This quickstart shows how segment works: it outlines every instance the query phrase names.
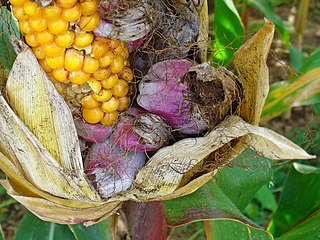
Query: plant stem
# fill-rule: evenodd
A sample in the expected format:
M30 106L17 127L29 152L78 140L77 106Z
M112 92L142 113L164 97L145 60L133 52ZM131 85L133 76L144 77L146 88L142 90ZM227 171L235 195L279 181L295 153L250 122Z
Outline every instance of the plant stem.
M302 41L303 41L305 25L307 20L310 1L311 0L300 0L299 9L298 15L295 28L296 28L296 32L298 33L298 42L297 46L301 51L302 45Z

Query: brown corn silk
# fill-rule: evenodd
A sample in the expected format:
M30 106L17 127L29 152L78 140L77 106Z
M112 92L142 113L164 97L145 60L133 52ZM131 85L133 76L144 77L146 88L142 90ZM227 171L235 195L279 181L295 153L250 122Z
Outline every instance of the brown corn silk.
M248 146L265 156L274 159L307 159L312 157L290 141L270 130L256 126L268 91L268 70L266 64L266 58L273 38L274 25L266 20L265 27L241 47L235 55L235 62L243 88L244 98L237 116L229 116L203 137L184 139L172 145L159 150L138 173L131 188L108 199L101 199L84 174L78 139L70 110L40 67L29 49L23 49L18 55L6 83L6 96L0 95L0 167L8 178L0 182L10 195L43 220L64 224L85 222L86 226L96 223L115 213L125 200L143 201L166 200L186 195L195 191L214 176L220 168L229 162ZM198 11L203 15L198 39L201 52L201 59L204 60L207 37L207 4L204 0L203 8Z

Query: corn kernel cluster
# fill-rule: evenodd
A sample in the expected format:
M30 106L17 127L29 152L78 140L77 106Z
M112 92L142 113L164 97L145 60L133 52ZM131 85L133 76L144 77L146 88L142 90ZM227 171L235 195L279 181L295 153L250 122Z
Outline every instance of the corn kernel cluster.
M31 47L41 66L55 85L59 93L68 98L74 107L82 106L82 117L88 122L94 124L99 122L104 125L112 125L118 117L118 111L122 111L129 107L130 101L128 94L129 89L128 84L133 78L133 73L129 66L128 58L129 53L125 43L105 38L95 37L92 32L98 25L100 19L98 12L98 0L56 0L52 5L43 8L39 7L36 3L29 0L10 0L13 7L12 12L19 22L20 30L24 37L27 44Z

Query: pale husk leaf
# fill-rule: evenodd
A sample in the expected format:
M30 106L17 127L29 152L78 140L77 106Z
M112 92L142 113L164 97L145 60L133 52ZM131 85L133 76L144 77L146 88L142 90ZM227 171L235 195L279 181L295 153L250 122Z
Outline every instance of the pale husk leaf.
M89 191L81 191L84 189L82 179L78 179L75 182L71 174L60 166L52 156L43 146L38 140L15 114L2 96L0 96L0 121L1 125L0 138L0 152L7 157L18 170L31 183L40 189L54 195L65 198L87 201L100 199L94 190L90 188L91 194L85 195Z
M180 187L185 173L189 171L196 165L211 153L235 139L245 136L250 136L245 143L240 143L252 148L267 158L276 159L309 159L315 157L308 154L297 145L284 137L268 129L248 124L237 116L230 116L220 124L212 131L204 137L184 139L176 143L171 146L160 149L138 173L134 182L136 189L131 192L141 200L163 199L167 195L171 194ZM189 193L195 190L194 185Z
M15 164L18 167L22 166L23 172L31 182L40 188L54 195L63 196L69 191L67 195L74 191L71 187L67 192L63 184L58 191L60 183L54 187L49 185L59 180L54 174L61 176L61 172L63 172L65 182L76 186L78 194L72 193L77 200L80 197L89 200L99 200L100 198L85 176L83 169L81 153L77 135L71 112L64 100L57 92L49 79L41 68L30 49L22 45L21 41L17 40L13 40L14 47L22 49L15 61L6 84L6 88L11 107L15 110L19 118L15 116L11 109L7 105L4 99L1 100L1 107L7 109L2 113L7 113L6 118L10 117L12 122L6 126L12 138L10 149L14 150L18 146L19 140L13 140L18 136L17 131L22 131L30 143L29 149L34 149L42 156L35 158L38 153L34 153L28 156L30 162L22 161L29 152L17 157ZM28 144L21 143L22 150ZM11 154L15 151L11 151L10 158L15 159ZM40 158L47 158L41 162ZM9 151L4 148L4 153ZM9 141L2 146L8 145ZM45 167L39 168L42 164ZM33 136L29 131L29 130L35 135ZM12 130L8 129L12 126Z
M83 166L82 165L80 148L76 131L71 113L68 107L62 97L55 90L53 85L47 77L45 73L41 68L31 50L28 49L18 54L7 81L6 88L10 104L19 117L44 146L58 162L61 167L72 172L77 176L82 175Z
M106 204L84 208L74 207L65 206L61 204L57 204L49 200L33 196L23 195L15 190L8 180L6 181L1 181L1 183L7 190L9 194L19 202L28 208L32 212L36 215L43 220L63 224L74 224L79 223L86 222L87 225L93 224L115 213L120 206L122 202L113 202Z

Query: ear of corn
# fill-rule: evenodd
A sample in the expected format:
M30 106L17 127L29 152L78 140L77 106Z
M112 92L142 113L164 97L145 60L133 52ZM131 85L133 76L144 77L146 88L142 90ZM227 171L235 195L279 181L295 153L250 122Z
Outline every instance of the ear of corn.
M121 104L119 99L125 96L128 100L128 84L132 79L133 73L129 66L128 58L129 53L125 43L113 40L103 38L95 37L92 31L98 26L100 19L98 12L98 2L94 0L89 2L82 0L56 0L49 6L43 8L38 6L35 2L28 0L11 0L13 14L18 19L20 30L25 39L26 43L31 47L34 54L42 67L54 84L59 93L64 96L65 100L74 112L79 112L82 107L82 115L85 120L90 123L100 123L104 125L112 125L117 120L118 112L126 109L129 105L125 106ZM84 104L83 97L92 96L91 100L91 104ZM111 77L115 78L116 75L116 80L111 84L106 84Z

